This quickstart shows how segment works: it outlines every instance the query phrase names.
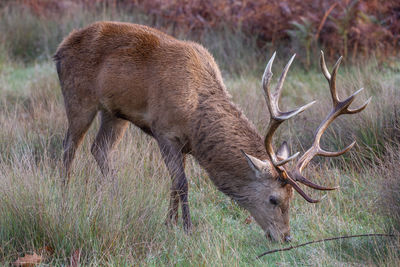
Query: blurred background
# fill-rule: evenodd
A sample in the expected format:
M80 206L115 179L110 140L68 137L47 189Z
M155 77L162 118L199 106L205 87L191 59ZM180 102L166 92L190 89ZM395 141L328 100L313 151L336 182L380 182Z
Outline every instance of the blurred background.
M366 1L350 0L258 0L213 0L102 0L2 0L0 4L0 44L10 57L27 62L47 58L52 54L63 37L73 29L81 27L98 20L116 20L140 23L154 26L177 37L194 39L206 45L222 64L226 65L230 59L241 56L242 48L237 54L239 44L250 50L253 55L259 50L264 52L267 48L281 50L292 50L297 52L304 67L308 68L316 62L310 59L322 49L329 58L336 58L342 54L346 60L354 62L373 57L381 61L391 62L392 56L398 55L400 46L400 2L393 0L370 0ZM247 62L255 62L246 58L242 58ZM223 47L218 41L224 42Z

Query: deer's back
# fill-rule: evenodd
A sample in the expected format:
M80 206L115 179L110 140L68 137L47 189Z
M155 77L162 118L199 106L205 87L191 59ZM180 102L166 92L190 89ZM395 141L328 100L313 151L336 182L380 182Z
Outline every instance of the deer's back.
M200 98L208 97L226 96L220 73L211 55L201 46L195 43L178 40L157 30L145 26L126 23L106 22L98 22L84 29L72 32L60 45L56 53L55 58L64 96L66 102L75 97L93 99L99 107L125 119L129 120L143 128L155 128L173 134L184 135L188 128L187 124L197 108Z

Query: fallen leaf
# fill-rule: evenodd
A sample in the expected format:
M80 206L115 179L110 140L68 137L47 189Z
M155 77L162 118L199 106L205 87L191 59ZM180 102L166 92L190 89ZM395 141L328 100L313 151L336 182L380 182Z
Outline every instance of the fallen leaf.
M31 254L27 254L23 257L19 257L13 264L16 266L30 267L41 263L43 259L42 256L38 255L35 253Z
M81 253L81 251L82 250L78 249L76 250L72 253L70 261L70 265L67 267L78 267L79 265Z
M253 222L253 217L249 215L245 220L245 224L249 224Z
M54 253L54 249L49 246L45 246L43 247L38 250L39 254L43 257L47 257L53 254Z

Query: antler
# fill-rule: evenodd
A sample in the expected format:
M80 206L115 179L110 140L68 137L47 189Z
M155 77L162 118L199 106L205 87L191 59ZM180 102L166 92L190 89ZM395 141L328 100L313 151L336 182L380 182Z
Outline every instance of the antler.
M356 142L354 141L341 151L334 152L326 151L320 147L320 140L322 135L329 125L339 116L343 114L353 114L363 111L371 100L370 98L360 107L356 109L349 109L350 104L354 101L356 95L361 92L363 88L360 89L344 100L340 101L337 95L336 88L336 76L342 57L337 61L333 68L332 75L328 71L326 66L323 52L321 51L320 65L323 73L329 84L333 104L333 108L326 118L321 123L317 129L312 146L308 149L298 161L295 168L294 172L289 174L297 181L314 189L321 190L333 190L339 187L332 187L332 188L320 186L313 183L307 179L302 175L302 171L307 165L313 157L319 155L319 156L332 157L340 156L352 148Z
M284 164L296 158L300 154L298 152L291 156L281 160L276 155L272 143L272 138L279 125L284 121L302 112L307 108L316 102L315 101L294 110L286 112L282 112L279 108L279 100L286 75L295 55L291 58L284 69L274 92L270 93L270 82L273 75L271 69L276 53L273 54L266 67L262 80L264 92L264 96L271 116L265 140L265 145L267 152L271 159L273 164L281 174L283 179L289 184L305 199L309 202L314 203L318 202L323 198L316 200L311 198L300 188L296 181L314 189L321 190L333 190L339 187L326 187L315 184L307 179L302 175L302 171L314 156L319 155L319 156L332 157L342 155L353 147L355 143L355 140L343 150L336 152L330 152L325 150L320 147L320 140L322 135L329 125L339 116L343 114L354 114L362 111L367 106L371 99L370 97L361 107L354 109L349 109L350 104L354 101L356 95L364 89L362 88L343 101L339 100L336 90L336 76L342 57L335 64L331 76L326 66L323 52L321 51L320 65L323 73L329 84L333 104L333 108L326 118L322 121L315 134L313 144L303 155L297 163L293 172L286 170Z
M275 51L273 55L267 65L262 78L262 83L264 91L264 96L271 116L269 124L267 133L264 141L267 152L271 159L274 166L277 167L281 166L294 159L299 155L299 152L283 160L279 160L276 155L272 143L272 138L275 132L281 123L286 120L302 112L313 104L315 103L315 101L294 110L286 112L282 112L279 108L279 101L285 78L290 66L294 59L295 55L294 54L287 64L282 73L275 90L274 93L271 93L270 88L270 82L273 75L271 70L274 59L276 55Z

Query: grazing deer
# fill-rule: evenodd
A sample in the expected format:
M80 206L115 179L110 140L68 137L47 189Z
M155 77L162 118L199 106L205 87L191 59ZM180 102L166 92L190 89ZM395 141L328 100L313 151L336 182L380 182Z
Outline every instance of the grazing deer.
M314 102L289 112L281 111L278 104L285 78L294 56L285 67L274 92L270 91L271 69L275 53L267 65L262 80L263 91L271 117L266 137L262 138L253 125L232 101L223 83L219 69L213 58L203 46L193 42L181 41L152 28L135 24L111 22L99 22L77 31L73 31L60 45L54 57L65 103L65 107L68 120L68 129L64 142L64 161L65 181L68 177L75 152L97 113L101 113L101 125L91 150L104 176L110 173L108 154L119 142L130 121L156 140L172 179L170 206L167 219L167 223L176 223L178 216L178 206L181 202L184 230L189 231L192 225L188 205L188 185L184 170L185 154L192 154L206 171L217 188L248 210L269 237L275 240L290 240L289 205L293 189L309 202L314 203L320 201L311 198L300 188L299 183L318 190L330 190L337 189L317 185L302 176L302 171L315 155L331 157L341 155L354 146L354 142L340 152L327 152L320 147L320 138L331 122L341 114L353 114L362 111L370 100L357 109L348 109L358 91L344 101L339 100L336 93L336 76L341 57L329 74L321 51L321 69L328 82L333 102L333 109L319 127L312 146L299 160L293 170L289 170L287 163L295 159L299 153L290 156L286 142L275 153L272 140L274 134L280 124L311 106Z

